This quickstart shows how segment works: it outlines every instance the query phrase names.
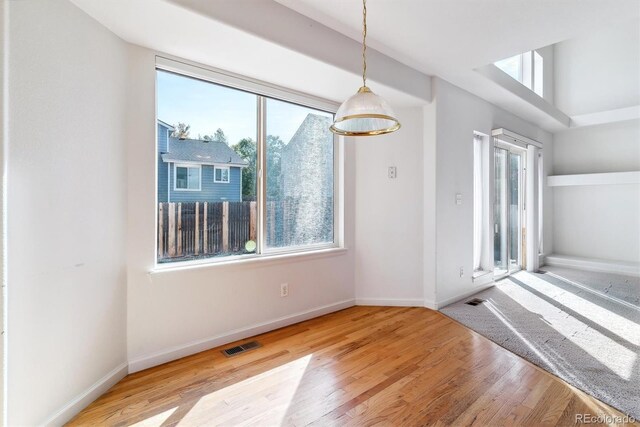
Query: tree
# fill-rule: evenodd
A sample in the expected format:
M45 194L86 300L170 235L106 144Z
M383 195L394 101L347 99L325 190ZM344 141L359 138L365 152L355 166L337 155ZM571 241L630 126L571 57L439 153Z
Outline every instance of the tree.
M222 129L218 128L213 136L211 140L215 142L222 142L228 145L228 140Z
M285 143L281 140L279 136L268 135L266 140L267 150L267 198L273 200L280 200L282 197L282 185L281 156Z
M185 123L179 122L178 124L174 126L174 130L171 135L172 137L182 139L186 139L189 137L190 125L186 125Z
M224 143L228 145L228 140L222 129L218 128L214 135L206 135L202 136L198 135L198 139L201 140L212 142L220 142Z
M266 158L267 162L267 198L271 200L280 200L282 196L281 180L281 154L285 144L278 136L268 135L266 140L267 144L267 154ZM256 197L256 173L257 169L256 165L257 159L256 142L249 138L244 138L232 147L240 157L248 163L247 167L243 168L242 173L242 191L243 199L251 199Z
M255 199L256 193L256 142L249 138L244 138L232 147L239 156L248 163L248 166L242 169L242 192L243 200L248 200Z

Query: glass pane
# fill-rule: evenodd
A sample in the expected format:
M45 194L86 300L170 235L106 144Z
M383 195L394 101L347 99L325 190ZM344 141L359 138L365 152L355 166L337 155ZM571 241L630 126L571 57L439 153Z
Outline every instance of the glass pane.
M495 195L494 218L494 271L495 275L501 275L508 272L507 252L508 222L507 213L507 200L508 196L507 191L508 184L507 179L507 160L508 154L506 150L499 148L495 148Z
M509 271L520 269L521 264L522 241L521 202L521 165L522 163L521 156L517 154L509 153L509 190L510 194L509 201L509 237L510 241L509 250Z
M495 65L516 80L522 82L523 77L522 74L522 53L496 62L493 64Z
M196 189L200 188L199 177L200 172L199 168L188 168L188 188L191 189Z
M177 167L176 170L176 188L182 189L186 189L188 187L187 182L187 168L181 167Z
M333 217L334 200L333 195L334 184L333 180L334 138L329 129L333 119L332 114L268 98L266 105L266 223L265 235L267 248L276 248L309 245L333 242L334 231Z
M256 177L257 97L252 94L203 81L159 70L157 74L157 166L158 227L157 258L160 263L255 253L257 232ZM229 184L221 185L214 184L214 167L211 163L222 163L230 167L220 174ZM173 166L177 163L200 164L199 168L176 168L174 177ZM179 188L200 191L175 191L174 187Z

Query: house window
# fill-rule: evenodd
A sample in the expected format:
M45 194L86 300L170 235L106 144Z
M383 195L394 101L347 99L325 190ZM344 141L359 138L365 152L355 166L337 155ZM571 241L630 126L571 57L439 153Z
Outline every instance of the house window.
M175 190L182 191L201 191L201 166L181 165L175 165Z
M519 82L537 94L541 97L543 96L543 81L544 59L536 50L520 54L495 62L494 65Z
M216 166L214 169L214 182L217 183L229 183L230 181L230 171L229 167L220 167Z
M174 163L175 188L166 191L166 168L158 167L157 263L218 261L234 257L257 257L335 247L337 243L336 232L336 156L337 139L329 130L336 104L227 74L223 74L157 57L157 120L160 125L174 128L166 145L157 144L158 164ZM229 185L211 185L222 182Z

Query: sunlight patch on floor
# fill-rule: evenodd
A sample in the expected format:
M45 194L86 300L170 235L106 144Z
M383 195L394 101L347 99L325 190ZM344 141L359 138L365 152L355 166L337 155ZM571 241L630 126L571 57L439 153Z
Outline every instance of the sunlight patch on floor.
M131 425L131 427L158 427L162 426L164 422L168 420L171 415L176 411L177 407L175 407L161 413L155 415L137 423Z
M202 397L182 419L177 425L188 426L208 424L215 419L215 424L234 425L254 424L259 425L280 425L286 416L289 407L313 355L309 354L293 361L228 386ZM242 416L238 419L238 408Z
M634 351L629 349L596 330L531 292L517 285L509 291L508 295L517 303L530 312L538 314L549 326L565 337L620 377L627 380L631 377L637 357ZM612 353L617 355L616 363L611 359L606 356ZM586 319L593 319L589 312L582 314ZM588 333L575 334L576 331L588 331ZM538 289L538 284L531 286ZM554 294L558 293L557 287Z
M540 292L553 299L569 309L583 316L605 328L636 346L640 345L640 325L630 320L570 292L555 286L546 281L539 278L532 274L522 272L515 277Z

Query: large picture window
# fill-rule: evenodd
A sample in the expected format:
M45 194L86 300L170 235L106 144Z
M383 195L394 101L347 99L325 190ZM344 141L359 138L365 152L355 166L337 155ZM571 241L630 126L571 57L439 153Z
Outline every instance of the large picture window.
M335 139L329 128L333 120L333 113L298 102L294 103L278 99L269 93L261 94L258 86L232 88L217 81L157 68L157 214L157 263L170 263L236 256L259 256L270 253L302 251L335 246Z

